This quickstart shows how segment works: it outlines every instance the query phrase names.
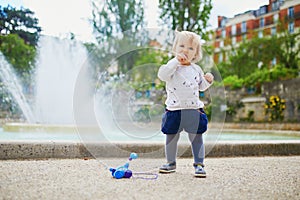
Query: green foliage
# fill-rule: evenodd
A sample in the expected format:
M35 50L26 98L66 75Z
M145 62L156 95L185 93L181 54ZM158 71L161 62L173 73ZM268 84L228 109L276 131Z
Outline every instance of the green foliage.
M136 66L142 65L150 63L155 63L159 64L165 61L162 60L164 55L167 54L167 53L157 49L147 48L144 49L141 49L138 53L138 57L135 63L135 67Z
M244 104L240 101L235 101L237 102L233 103L228 102L227 105L226 114L230 116L232 116L236 114L238 109L242 108L243 106L244 108Z
M180 30L185 30L197 32L199 34L204 38L206 37L205 30L207 28L211 10L212 6L211 0L205 0L201 1L197 0L184 0L180 1L166 0L159 0L160 16L163 22L163 24L167 24L168 28L174 31L177 27Z
M223 80L224 86L230 87L232 89L237 89L242 87L244 82L244 80L237 77L239 76L235 75L231 75L233 76L228 76Z
M280 98L279 96L275 95L269 98L265 105L265 112L267 116L268 114L268 121L281 121L284 119L285 101L285 100Z
M236 74L239 78L243 78L247 77L257 69L260 64L262 64L261 68L266 67L265 63L269 63L274 57L274 53L275 49L271 44L268 39L264 38L255 38L250 41L246 41L242 43L237 47L233 47L231 54L228 61L222 64L222 68L226 73L226 75Z
M238 110L239 109L245 106L244 105L241 101L237 100L239 101L233 102L235 103L231 102L227 102L226 115L226 121L233 121L233 119L236 114Z
M138 81L130 82L130 84L129 84L131 88L132 88L136 91L145 92L143 91L150 90L153 86L154 88L154 86L153 82L149 81L150 82L144 82L140 80L136 80Z
M258 38L254 38L249 41L245 41L237 47L233 47L230 55L228 61L219 64L220 73L225 77L235 75L240 79L245 79L244 86L253 86L259 83L267 82L275 80L282 80L297 77L298 75L300 60L300 45L298 41L300 36L300 31L291 34L285 31L272 37ZM272 64L273 59L276 59L277 65Z
M251 74L247 77L245 79L245 86L254 86L259 83L269 82L271 81L270 77L270 73L268 69L262 69L260 70L256 70Z
M95 35L99 45L97 52L98 52L98 59L101 63L101 68L109 67L111 60L116 60L118 67L118 73L125 73L131 69L134 65L137 53L134 49L138 49L148 43L148 35L138 34L138 30L142 29L144 25L144 9L142 0L135 1L131 0L112 0L110 1L92 0L93 8L93 19L92 21Z
M138 1L130 0L112 0L108 1L96 0L92 0L93 10L93 18L92 22L95 33L99 42L107 41L108 38L113 37L123 32L128 31L134 32L139 29L143 27L144 23L144 14L143 1L139 0Z
M12 118L21 114L21 111L11 95L7 90L3 83L0 82L0 118Z
M287 79L296 77L297 73L297 70L284 68L279 65L276 65L276 66L270 69L265 68L261 69L257 69L246 77L244 78L240 78L236 75L231 75L224 78L223 81L224 86L226 86L232 89L238 89L244 87L255 87L256 85L268 82L280 80L285 80Z
M161 63L164 63L167 56L167 53L163 51L156 49L149 48L145 48L138 51L137 57L134 66L135 69L132 69L132 80L135 81L142 81L143 83L148 82L152 82L156 80L157 78L157 73Z
M34 12L28 9L23 8L19 9L10 6L4 7L0 7L0 33L7 35L8 34L16 34L20 37L27 43L33 46L35 46L37 43L39 36L40 31L41 33L41 27L38 26L38 19L34 17Z
M160 120L161 116L164 111L164 107L161 106L157 107L148 105L144 105L135 112L133 116L133 120L142 123L149 123L153 120Z
M12 65L24 84L29 85L31 81L30 80L30 72L31 72L36 54L36 50L35 47L37 43L41 29L38 25L38 19L34 17L34 13L28 9L23 8L19 9L10 6L4 7L0 7L0 50L4 55L10 64Z
M279 63L282 63L282 66L286 68L291 69L299 70L300 58L300 46L299 42L300 36L300 31L298 28L296 33L289 33L288 30L283 31L281 36L275 35L277 36L272 37L270 43L274 45L275 44L276 44L274 48L276 49L275 54L276 58L278 58Z
M90 69L94 71L91 74L93 75L93 79L95 79L95 80L99 78L98 75L104 71L107 67L108 63L107 64L106 59L108 59L110 59L109 55L107 55L105 60L104 57L105 56L101 54L103 53L101 50L96 44L92 43L86 43L84 44L86 48L89 53L89 60L88 60L91 66L94 68Z
M247 120L251 122L255 121L254 120L254 111L253 110L249 110L247 114Z
M19 75L24 76L31 71L34 60L36 54L36 50L33 46L26 44L22 38L15 34L11 34L7 35L0 35L0 51L4 54L6 58L13 66Z
M238 119L242 122L254 122L254 115L255 111L251 110L249 110L247 114L247 117L243 118Z
M166 112L165 111L165 108L162 106L151 106L150 109L149 113L151 117L159 116L157 117L161 118L162 113Z
M134 122L135 121L141 122L148 123L151 121L150 115L149 111L150 113L150 109L149 106L144 106L142 107L141 107L138 111L134 113L133 118Z
M270 69L270 70L265 68L265 69L258 70L258 69L247 77L245 79L244 85L247 86L254 86L259 83L269 82L273 81L282 80L293 78L297 76L297 70L285 68L280 66L281 65L276 65L276 66Z

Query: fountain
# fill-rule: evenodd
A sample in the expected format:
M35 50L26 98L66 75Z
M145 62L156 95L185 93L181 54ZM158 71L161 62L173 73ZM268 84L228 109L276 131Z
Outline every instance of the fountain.
M78 42L65 39L63 40L58 38L46 36L41 36L38 46L38 55L36 61L36 66L35 91L33 105L29 105L22 91L22 86L9 63L5 59L1 53L0 58L1 65L0 72L1 78L21 109L27 122L26 124L16 123L4 124L3 129L11 131L22 131L35 130L39 131L43 130L50 131L60 131L61 129L70 131L74 131L73 106L73 96L76 79L84 61L87 59L88 55L87 51L83 44Z
M96 133L103 132L107 134L112 132L119 136L121 132L125 133L125 138L147 139L160 133L159 130L160 117L155 119L155 123L144 124L132 121L132 117L138 106L132 97L135 95L132 88L128 91L121 92L115 89L123 86L130 87L128 83L118 79L105 80L103 84L95 92L94 86L89 85L92 76L91 76L87 50L82 44L73 40L62 40L54 37L42 36L39 41L38 55L36 60L35 85L35 91L33 103L30 107L23 96L22 100L25 102L18 103L24 114L29 112L30 118L26 117L27 123L8 123L3 126L4 131L13 132L76 132L84 127L85 137L89 137L86 130L94 137ZM129 72L124 77L128 80L133 76L132 73L136 73L140 70L148 69L148 79L155 80L157 71L152 70L158 66L154 65L141 66ZM5 82L10 83L17 79L14 74L10 73L10 77ZM110 76L105 71L100 77L106 79ZM160 106L150 104L152 109L156 109ZM142 137L140 134L147 131L149 132ZM22 95L21 88L18 95ZM101 126L101 130L94 127ZM73 117L77 118L76 123ZM22 87L19 83L18 88ZM130 130L126 129L130 126ZM13 88L8 86L8 89ZM150 72L149 69L153 68Z
M32 109L28 103L22 89L22 86L18 78L11 65L6 60L4 55L0 52L0 78L9 90L11 94L20 108L26 120L27 121L31 123L35 122L35 117L32 111Z
M40 40L39 45L40 47L37 61L36 84L35 114L38 123L49 124L74 124L73 115L73 96L76 79L84 61L89 57L86 49L80 42L65 40L61 40L57 38L44 36Z

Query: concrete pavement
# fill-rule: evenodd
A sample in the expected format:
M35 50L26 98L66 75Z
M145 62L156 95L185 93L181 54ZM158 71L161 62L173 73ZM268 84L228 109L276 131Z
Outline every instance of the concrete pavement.
M0 199L100 199L186 199L281 199L300 199L300 156L283 156L281 157L238 157L216 158L207 158L205 162L207 174L207 179L193 177L192 158L182 158L178 159L177 172L172 174L159 174L157 179L153 180L138 179L137 175L129 179L113 179L106 166L116 167L125 163L127 159L121 158L75 159L54 159L32 160L0 160ZM166 161L162 158L145 158L141 157L130 162L130 169L134 172L146 171L156 173L159 166Z

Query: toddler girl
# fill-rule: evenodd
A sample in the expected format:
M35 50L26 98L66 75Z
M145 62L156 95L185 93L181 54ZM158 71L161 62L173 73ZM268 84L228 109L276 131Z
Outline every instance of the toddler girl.
M202 135L207 129L207 117L203 109L204 105L202 101L199 98L199 91L203 91L210 87L214 78L211 73L204 74L201 68L196 63L202 58L200 37L193 32L185 31L179 32L177 30L172 50L175 55L175 57L166 64L161 66L158 72L158 76L161 80L166 82L166 86L167 98L165 103L166 105L166 111L163 116L162 123L162 131L166 136L166 142L165 149L167 164L163 165L158 171L162 173L168 173L175 172L176 167L177 145L179 138L180 132L184 130L188 133L188 136L191 143L194 160L195 176L200 177L206 177L206 173L204 169L204 162L205 150Z

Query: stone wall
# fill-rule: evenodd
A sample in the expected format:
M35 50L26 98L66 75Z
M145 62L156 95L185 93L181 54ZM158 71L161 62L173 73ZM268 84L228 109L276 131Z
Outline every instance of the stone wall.
M262 97L245 97L240 100L243 104L244 106L238 110L237 114L239 115L237 117L241 119L251 121L251 120L256 121L265 121L264 108L265 110L264 106L266 101L266 98ZM251 113L253 114L250 114Z
M237 114L233 117L233 121L241 121L248 117L249 112L254 111L253 117L254 121L265 121L268 119L264 114L264 105L266 100L271 96L276 95L285 100L286 102L286 108L284 112L284 122L300 122L300 77L288 80L282 80L264 84L259 88L260 92L256 93L246 88L242 88L237 90L232 90L226 87L225 90L227 105L231 104L235 104L238 102L243 102L244 107L240 108L236 110ZM253 101L249 101L250 98ZM262 100L265 99L265 101Z
M281 81L277 81L270 83L266 83L262 85L262 96L269 97L273 95L278 95L278 96L286 101L286 109L284 115L285 121L295 121L300 122L300 79L298 76L298 78L287 80Z

